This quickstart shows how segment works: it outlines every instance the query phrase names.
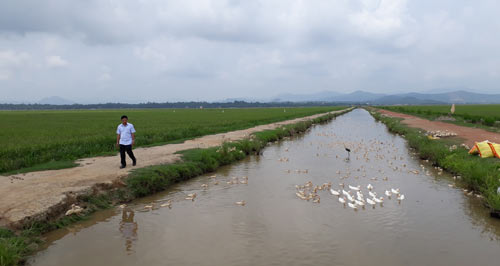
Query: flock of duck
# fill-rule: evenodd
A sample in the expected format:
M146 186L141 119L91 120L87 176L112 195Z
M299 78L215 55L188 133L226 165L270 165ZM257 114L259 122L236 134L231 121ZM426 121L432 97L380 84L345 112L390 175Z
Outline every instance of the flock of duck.
M240 184L247 185L248 183L248 176L238 177L233 177L229 179L224 181L220 181L217 179L217 175L210 175L211 183L205 183L201 184L201 190L207 190L211 186L217 186L222 183L224 183L227 185L236 185ZM142 211L147 211L154 210L165 207L171 209L173 205L173 200L171 199L167 200L163 199L161 200L157 200L156 202L152 202L147 204L143 207ZM184 195L183 200L190 201L194 202L198 195L197 193L188 193ZM234 204L238 206L246 206L246 201L242 200L240 201L236 201ZM125 204L119 206L122 210L128 206Z
M325 193L330 197L335 197L338 202L344 206L356 210L371 207L381 206L390 199L400 203L405 199L405 195L401 193L400 189L378 182L389 181L389 172L418 174L424 174L430 177L431 173L422 163L420 169L411 169L407 165L403 155L406 151L401 154L394 143L381 141L375 138L369 139L362 138L358 141L350 141L343 136L338 136L332 131L322 131L315 136L324 137L314 142L303 142L298 145L309 146L309 150L316 148L316 152L311 153L317 157L326 157L330 160L345 160L347 169L342 171L336 170L337 181L330 179L337 185L327 182L320 185L315 185L310 181L296 187L295 194L299 199L319 204L321 200L320 193ZM201 185L200 191L216 186L223 186L244 185L248 184L248 176L218 179L216 175L211 175L209 181ZM162 207L171 208L174 202L170 199L144 205L144 210L150 210ZM289 164L294 162L291 158L283 155L290 151L291 146L282 148L282 153L277 159L278 163ZM309 176L311 171L307 169L284 169L287 174L298 174ZM194 202L197 198L197 193L185 193L183 200ZM248 203L244 200L233 202L237 206L244 206ZM449 135L449 132L431 132L440 137ZM465 195L476 196L473 192L464 189ZM437 174L441 175L444 170L437 167ZM358 185L364 181L366 185ZM126 205L120 205L123 209ZM454 178L460 180L459 176ZM343 153L345 149L347 154Z
M355 210L364 209L368 206L374 208L378 205L382 207L384 203L389 200L394 200L401 204L405 197L398 188L389 187L385 185L386 189L382 189L377 192L372 182L385 181L390 179L385 171L404 172L419 174L419 170L408 169L406 164L402 162L405 158L397 153L399 152L394 143L387 143L374 139L368 141L364 140L357 142L348 142L338 140L335 133L322 132L315 135L331 139L337 139L337 141L320 142L316 143L310 142L310 146L316 145L318 151L315 157L329 157L337 159L343 159L348 163L351 159L351 152L353 153L352 160L359 161L359 167L351 171L349 168L351 164L347 163L348 170L344 171L337 170L336 173L340 182L338 185L332 185L332 181L318 185L314 185L311 180L301 185L295 185L295 194L299 199L316 203L320 203L321 199L320 192L325 192L329 196L336 197L338 202L344 206ZM344 150L348 152L345 158L338 154L323 153L318 152L325 149ZM379 175L368 178L372 181L365 186L357 185L351 183L359 183L363 179L368 179L367 175L374 175L373 173ZM286 169L285 173L308 173L308 169L303 170L299 169L294 170ZM290 162L287 157L281 157L278 161L282 163ZM383 162L383 164L377 163L368 163L373 160ZM370 174L366 171L371 168ZM285 152L289 151L286 147Z
M315 203L320 203L320 192L324 191L337 198L338 202L344 206L355 210L362 209L370 205L373 209L377 205L383 206L384 201L395 199L400 204L405 198L398 188L389 188L382 191L379 195L371 183L362 188L360 185L346 185L343 183L349 179L366 179L368 168L372 168L372 172L376 172L380 177L370 177L371 182L388 181L390 177L384 176L386 169L375 169L373 165L381 165L376 163L368 164L368 167L363 161L360 166L351 172L347 163L348 170L344 171L337 170L336 173L342 182L334 187L331 182L325 183L321 185L314 185L310 180L302 185L296 185L296 196L301 199ZM396 155L398 151L394 144L373 140L354 142L339 141L336 137L334 133L327 133L323 132L316 135L338 140L333 142L322 142L316 143L317 149L316 157L332 157L331 160L339 159L350 160L350 153L354 153L353 160L365 161L367 163L373 160L385 161L388 163L383 165L393 171L405 172L418 174L420 171L406 169L406 164L396 165L398 160L403 161L403 157ZM206 183L201 184L201 190L206 190L210 187L222 185L227 186L248 184L248 176L219 179L216 175L211 175ZM156 209L163 207L172 208L173 203L171 199L148 204L143 207L145 211ZM338 154L333 158L331 153L325 153L321 154L319 151L324 148L337 151L346 149L349 152L348 157L344 158ZM310 173L309 169L288 169L284 172L291 174L302 174L307 175ZM197 197L197 193L190 193L184 195L184 200L189 201L195 201ZM276 160L281 163L289 163L291 158L282 156ZM247 204L245 200L241 200L233 203L238 206L244 206ZM283 151L288 153L290 148L286 147ZM393 148L385 153L386 147ZM313 147L313 142L309 142L308 145ZM123 209L126 205L121 206ZM349 150L346 146L350 146ZM350 181L358 183L358 181ZM375 155L371 156L373 152Z
M382 207L384 202L384 197L378 196L374 189L373 185L369 184L366 186L367 192L367 196L364 195L360 185L356 186L348 185L347 189L344 183L340 183L338 189L332 188L332 183L330 182L314 186L312 182L308 181L303 185L296 185L296 196L302 200L311 201L314 203L320 203L320 196L317 194L321 191L326 191L338 198L338 202L355 210L359 208L365 209L366 204L375 208L375 205L380 204ZM401 194L399 189L392 188L389 190L385 190L384 194L389 200L394 196L399 203L405 199L404 194Z

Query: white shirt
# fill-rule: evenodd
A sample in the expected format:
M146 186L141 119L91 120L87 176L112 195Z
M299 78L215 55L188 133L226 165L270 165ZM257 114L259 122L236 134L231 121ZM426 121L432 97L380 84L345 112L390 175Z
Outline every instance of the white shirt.
M132 143L132 134L136 132L134 127L133 124L129 123L128 122L126 126L125 126L122 124L119 125L116 132L119 136L120 134L120 139L119 144L124 145L131 145Z

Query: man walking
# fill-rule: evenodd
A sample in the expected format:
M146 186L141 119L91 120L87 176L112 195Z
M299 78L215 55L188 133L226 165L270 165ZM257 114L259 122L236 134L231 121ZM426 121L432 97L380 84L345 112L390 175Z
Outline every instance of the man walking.
M135 145L135 130L134 126L130 123L128 123L128 118L125 114L121 118L122 123L118 126L117 131L117 141L116 145L120 150L121 163L120 170L126 167L126 160L125 151L133 161L133 166L137 165L136 164L136 159L132 151L132 146Z

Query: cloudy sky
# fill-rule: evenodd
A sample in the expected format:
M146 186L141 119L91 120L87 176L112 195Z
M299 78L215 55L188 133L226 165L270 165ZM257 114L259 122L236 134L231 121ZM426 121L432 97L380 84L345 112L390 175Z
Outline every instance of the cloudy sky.
M345 92L360 90L388 93L412 91L427 91L437 88L469 88L474 91L491 93L500 92L500 1L496 0L302 0L84 0L1 0L0 8L0 102L17 101L34 102L44 97L55 95L78 102L126 102L196 100L215 100L238 97L266 98L281 93L307 93L327 90Z

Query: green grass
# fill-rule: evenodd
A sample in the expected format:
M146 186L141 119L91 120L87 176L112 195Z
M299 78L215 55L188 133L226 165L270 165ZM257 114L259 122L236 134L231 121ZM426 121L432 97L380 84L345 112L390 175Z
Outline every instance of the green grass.
M500 161L496 158L482 158L468 154L467 150L459 147L455 150L450 150L450 146L459 143L452 140L430 140L420 129L412 128L400 123L401 119L394 118L383 116L375 112L370 112L376 119L386 124L390 131L404 136L408 141L409 146L415 149L419 154L422 159L427 159L435 165L439 166L451 173L461 176L464 183L471 189L483 195L486 203L492 211L500 211L500 196L497 192L497 188L500 187Z
M80 158L101 155L107 155L116 153L115 147L116 137L115 131L121 115L125 114L129 116L129 120L137 129L136 146L148 146L176 142L204 135L224 132L252 127L258 125L291 119L341 109L345 107L306 107L302 108L284 108L213 109L151 109L129 110L89 110L67 111L0 111L1 122L0 128L0 174L11 173L16 170L25 169L20 172L48 169L56 169L73 166L67 163Z
M48 170L56 170L60 169L71 168L79 165L73 161L51 161L44 163L38 164L34 166L23 168L2 173L2 175L8 175L19 174L37 171Z
M451 122L461 125L472 126L476 126L478 125L490 130L497 131L500 129L500 105L456 105L455 112L452 117L456 119L456 122ZM415 115L429 119L435 119L441 116L446 116L450 113L451 105L428 105L424 106L384 106L378 107L388 110L403 113ZM499 124L495 122L499 120Z
M85 212L79 215L64 216L48 221L38 221L26 226L24 230L16 234L8 229L0 228L0 266L18 265L24 261L27 256L36 250L40 235L46 232L66 227L71 224L85 219L95 211L108 208L120 202L127 202L135 198L152 194L165 189L172 184L209 172L214 171L219 167L242 159L250 154L258 153L269 142L276 141L284 137L298 134L305 131L314 124L325 122L348 111L348 110L334 114L324 115L312 120L288 125L275 129L255 133L250 138L234 142L228 142L218 147L203 149L195 149L182 151L182 161L173 164L152 166L135 170L126 179L126 186L108 191L104 194L83 197L79 199L79 205L85 207Z
M21 261L22 257L26 255L31 251L30 244L31 241L27 238L22 236L18 236L11 231L0 227L0 266L4 266L17 265L19 261Z

